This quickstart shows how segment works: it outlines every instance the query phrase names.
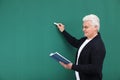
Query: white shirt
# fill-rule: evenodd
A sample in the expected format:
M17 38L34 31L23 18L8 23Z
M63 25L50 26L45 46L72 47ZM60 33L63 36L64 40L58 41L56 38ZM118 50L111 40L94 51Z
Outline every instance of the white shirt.
M78 51L77 60L76 61L76 65L78 65L79 56L80 56L82 50L85 46L85 44L86 46L88 42L92 40L90 39L86 39L80 47ZM78 72L76 71L75 70L76 80L80 80L80 77Z

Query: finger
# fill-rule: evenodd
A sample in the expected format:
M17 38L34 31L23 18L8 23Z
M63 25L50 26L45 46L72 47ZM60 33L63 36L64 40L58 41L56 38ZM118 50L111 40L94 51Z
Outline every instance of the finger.
M62 62L58 62L62 65L65 63Z
M58 62L63 66L64 66L66 65L62 62Z
M57 23L57 26L63 26L63 24L61 23Z

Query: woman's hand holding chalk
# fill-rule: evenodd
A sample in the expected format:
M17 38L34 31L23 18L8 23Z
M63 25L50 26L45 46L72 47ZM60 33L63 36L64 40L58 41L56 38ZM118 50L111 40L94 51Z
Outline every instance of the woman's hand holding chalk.
M64 25L63 24L54 22L54 23L58 28L62 33L64 30Z

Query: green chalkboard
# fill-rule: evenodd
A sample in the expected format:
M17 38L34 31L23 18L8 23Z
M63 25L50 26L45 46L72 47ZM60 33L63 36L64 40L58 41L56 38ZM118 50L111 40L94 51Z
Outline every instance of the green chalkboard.
M74 36L79 39L83 35L82 30L82 19L85 15L93 13L99 16L101 20L101 29L100 31L106 46L107 52L103 67L103 80L119 80L120 78L120 66L119 62L120 58L119 59L120 54L119 45L120 38L119 37L120 28L119 24L120 12L120 1L118 0L0 0L0 80L75 80L75 78L74 71L64 69L61 65L51 58L50 59L49 54L52 52L56 52L56 51L60 53L73 62L74 62L75 57L76 49L74 48L69 44L67 42L63 37L61 34L54 25L53 23L56 22L60 22L64 24L67 31Z

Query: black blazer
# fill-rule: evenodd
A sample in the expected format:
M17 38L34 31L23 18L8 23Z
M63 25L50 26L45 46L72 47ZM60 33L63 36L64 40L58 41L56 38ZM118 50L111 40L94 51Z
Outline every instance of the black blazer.
M81 52L78 62L78 65L74 64L73 63L72 70L77 71L79 72L80 80L102 80L102 68L104 59L106 52L104 44L101 38L100 33L98 33L98 35L94 38L85 46ZM62 32L62 33L66 39L70 44L78 49L79 49L79 48L82 44L82 43L88 38L84 37L79 40L78 40L70 35L70 34L65 31ZM76 55L76 59L77 59L77 53ZM76 60L75 61L76 64ZM77 52L78 54L78 51Z

